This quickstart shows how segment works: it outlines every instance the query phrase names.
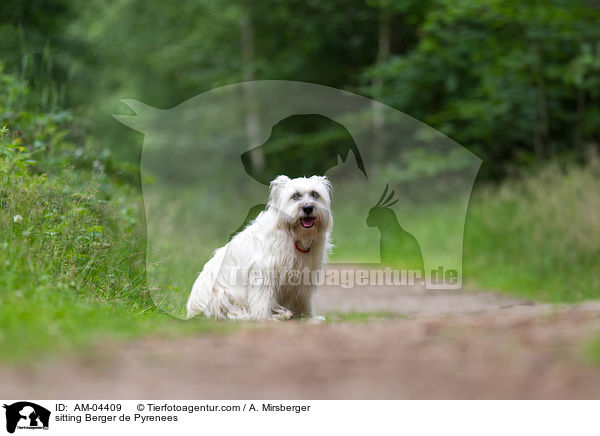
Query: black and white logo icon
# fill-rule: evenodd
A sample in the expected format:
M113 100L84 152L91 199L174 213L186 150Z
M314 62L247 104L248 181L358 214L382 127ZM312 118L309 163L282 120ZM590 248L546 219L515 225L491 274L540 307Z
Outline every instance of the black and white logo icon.
M48 429L50 416L51 412L43 407L31 402L22 401L7 405L2 405L6 410L6 430L10 433L14 433L16 429Z

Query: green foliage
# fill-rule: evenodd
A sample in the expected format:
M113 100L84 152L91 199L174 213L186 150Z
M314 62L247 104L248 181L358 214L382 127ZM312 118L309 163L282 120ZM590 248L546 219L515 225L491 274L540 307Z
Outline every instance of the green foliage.
M19 79L27 82L32 102L41 107L55 110L64 104L68 67L65 61L65 49L71 48L71 43L66 35L65 27L72 19L72 7L74 3L70 0L46 0L42 2L35 0L5 0L0 3L0 51L2 55L2 63L8 65L9 72L16 74Z
M27 164L30 170L35 171L39 168L48 169L64 164L68 158L68 154L73 152L75 146L72 141L68 139L69 132L67 127L72 120L71 112L65 110L45 111L38 110L39 105L35 102L36 96L27 82L19 79L14 75L3 72L3 67L0 63L0 95L4 98L0 99L0 125L3 129L2 138L4 142L2 152L8 160L21 171L25 171ZM30 167L36 163L41 166Z
M6 265L14 262L32 267L30 274L35 275L40 262L48 268L49 280L59 279L62 285L80 290L94 279L94 274L90 274L96 262L111 256L112 240L126 240L135 234L136 210L125 197L113 198L111 204L106 204L112 193L100 190L100 179L72 171L68 168L57 167L57 162L49 158L46 152L50 149L70 148L64 139L68 115L17 110L13 107L5 107L2 131L0 141L0 195L2 210L0 221L3 227L4 261ZM120 217L118 225L107 220L107 216ZM53 173L44 172L44 165L52 167ZM14 221L16 216L24 217L21 222ZM44 158L43 164L38 164L37 157ZM101 274L111 275L110 271L100 271Z
M119 186L98 169L84 171L60 165L46 155L45 147L36 146L37 140L61 149L70 149L64 142L65 121L50 113L37 113L14 106L1 107L5 124L0 130L0 345L4 351L1 358L11 360L29 357L32 352L55 351L83 346L102 338L126 338L149 333L189 332L213 329L215 325L203 320L190 323L182 323L160 313L153 304L145 282L144 241L139 232L140 203L130 186ZM19 92L28 89L7 76L0 76L2 83L14 85ZM19 93L5 86L4 95ZM52 161L52 172L43 170ZM9 99L0 98L0 102L11 104ZM44 159L42 164L36 160L40 155Z
M439 129L483 158L487 164L484 169L486 175L501 175L508 164L526 165L558 155L575 155L580 159L584 159L583 144L598 142L600 121L597 102L598 52L594 47L600 36L600 11L582 1L567 2L560 0L545 2L508 0L460 1L436 0L428 10L421 25L419 42L408 52L396 55L388 62L371 69L369 75L383 79L385 101Z
M30 81L40 103L65 102L85 109L93 139L88 146L97 153L108 148L117 161L138 162L140 138L106 115L124 110L117 101L122 98L136 98L154 106L171 107L203 91L229 83L249 79L281 79L309 81L360 92L372 96L430 124L484 158L483 176L498 178L514 166L525 167L560 156L572 160L583 161L586 149L599 142L600 111L598 105L600 10L587 0L565 1L472 0L304 1L259 0L250 4L233 0L186 0L175 4L155 3L150 8L142 0L90 1L85 8L70 0L54 0L41 7L33 2L4 2L0 22L9 70ZM389 56L380 54L388 46Z

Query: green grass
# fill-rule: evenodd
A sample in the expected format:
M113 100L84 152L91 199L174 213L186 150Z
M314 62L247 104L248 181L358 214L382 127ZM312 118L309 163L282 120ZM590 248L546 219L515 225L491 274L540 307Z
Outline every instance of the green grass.
M552 302L573 302L600 298L600 199L600 160L593 155L586 166L570 166L566 168L553 165L495 187L479 186L472 197L465 229L464 254L464 278L479 287L504 291L527 298Z
M594 339L587 343L582 352L582 356L583 360L590 363L590 364L600 366L600 333Z
M110 342L135 339L146 335L163 336L173 336L206 332L225 333L240 327L232 323L219 323L200 318L188 321L182 321L152 309L142 313L134 313L129 305L108 303L84 297L60 295L49 288L41 289L33 295L16 294L9 298L3 297L0 315L3 323L0 332L0 345L3 351L1 358L4 362L26 363L33 359L39 359L65 352L80 352L85 350L92 344L104 341Z
M168 335L204 332L227 332L239 326L231 323L219 323L200 318L187 322L176 319L158 310L153 303L146 283L143 235L140 231L140 201L132 188L118 185L100 173L93 174L68 167L47 173L40 172L27 149L21 146L19 140L5 132L0 139L0 337L1 361L21 362L65 351L76 351L102 340L123 340L148 335Z

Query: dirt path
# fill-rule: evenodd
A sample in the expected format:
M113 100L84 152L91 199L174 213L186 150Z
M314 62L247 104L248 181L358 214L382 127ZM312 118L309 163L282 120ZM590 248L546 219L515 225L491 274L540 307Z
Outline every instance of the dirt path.
M600 398L600 368L586 363L581 352L592 337L600 332L600 303L566 307L536 305L491 293L408 290L374 287L351 289L325 288L320 291L318 305L320 313L336 311L395 312L406 314L407 318L363 323L323 323L291 322L273 323L224 336L208 335L175 339L148 339L128 344L106 344L95 347L91 353L38 364L33 370L0 369L0 386L4 398L92 398L168 398L211 399L246 398L308 399L393 398Z

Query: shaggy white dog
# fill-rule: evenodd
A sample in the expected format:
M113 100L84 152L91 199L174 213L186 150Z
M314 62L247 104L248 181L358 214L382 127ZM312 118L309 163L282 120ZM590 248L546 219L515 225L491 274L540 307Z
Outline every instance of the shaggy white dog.
M267 208L241 232L234 236L228 244L216 250L213 256L205 265L193 287L187 305L187 314L189 318L201 313L208 317L220 319L269 320L304 316L315 317L313 298L316 288L310 272L320 270L330 248L330 233L334 224L330 210L331 183L323 176L291 179L282 175L271 182Z

